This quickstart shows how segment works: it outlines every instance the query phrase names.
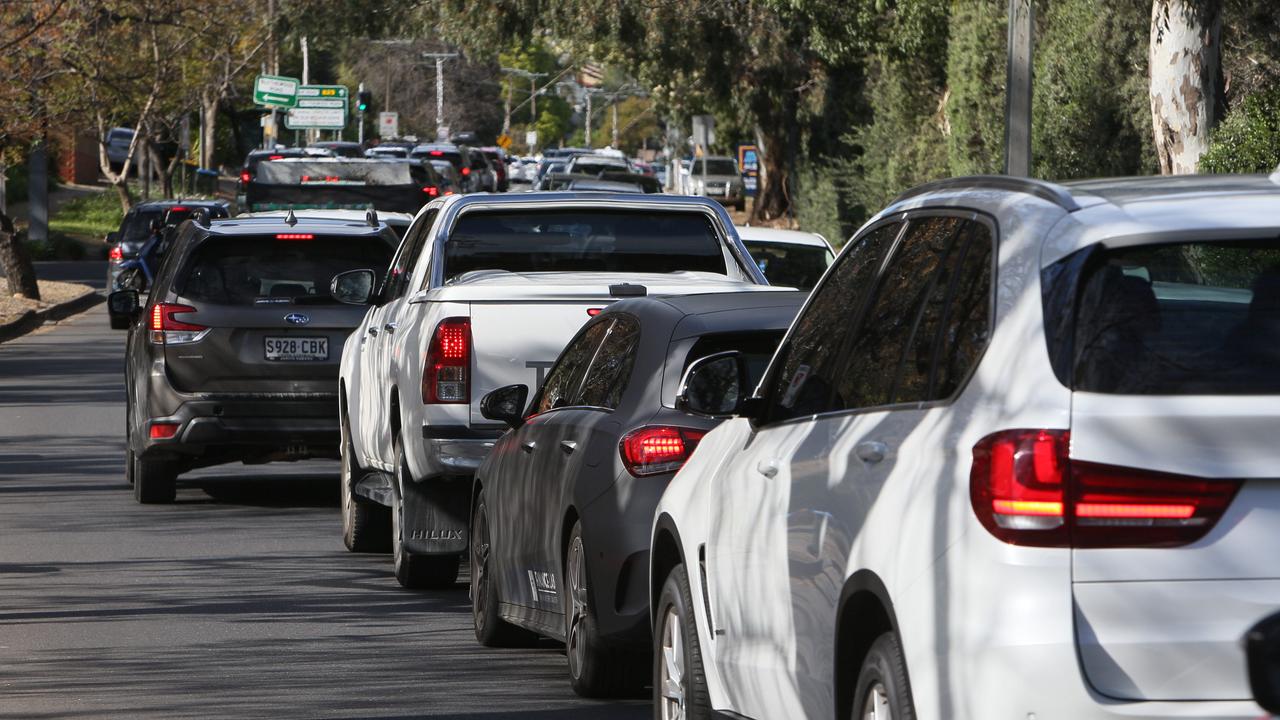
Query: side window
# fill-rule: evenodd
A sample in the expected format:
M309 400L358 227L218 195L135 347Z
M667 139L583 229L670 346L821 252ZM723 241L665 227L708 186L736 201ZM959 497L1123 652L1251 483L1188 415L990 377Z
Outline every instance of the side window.
M941 400L951 397L975 366L988 341L991 327L991 301L994 282L992 262L994 244L990 229L985 224L970 222L967 245L955 264L958 268L947 292L946 307L940 321L940 332L932 339L930 389L927 400Z
M405 292L422 251L424 243L430 235L429 231L434 222L436 211L430 211L409 229L401 243L397 254L389 268L382 295L384 301L400 298Z
M838 358L839 350L856 318L884 257L903 226L900 222L880 226L857 240L852 248L842 254L824 280L815 290L809 304L797 319L790 337L781 352L767 389L769 401L768 420L773 421L830 411L833 386L842 373Z
M606 320L593 325L575 339L565 350L547 376L540 391L534 411L540 413L560 407L577 404L584 373L591 362L607 333L612 323Z
M580 400L575 404L616 409L629 380L634 363L640 332L639 323L631 317L618 316L604 340L584 379Z

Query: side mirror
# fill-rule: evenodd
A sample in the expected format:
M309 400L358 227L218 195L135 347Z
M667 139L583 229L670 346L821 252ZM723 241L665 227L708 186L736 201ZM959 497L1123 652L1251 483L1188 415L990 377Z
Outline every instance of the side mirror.
M1280 715L1280 612L1262 620L1247 632L1244 639L1250 683L1255 700L1264 710L1273 715Z
M481 415L487 419L500 421L512 428L519 428L524 422L524 410L527 404L529 389L524 385L508 385L489 392L482 398L480 406Z
M104 240L104 245L113 245L117 243L118 239L118 232L112 231L114 232L109 232L105 235Z
M136 318L141 309L138 291L131 289L125 289L110 293L108 297L109 315L127 317L131 319Z
M729 417L739 412L750 392L745 363L741 353L734 351L727 351L700 358L691 364L685 373L675 404L677 409L692 414L716 418Z
M333 299L346 304L365 305L372 300L375 281L374 271L369 269L360 269L345 272L335 275L331 281L330 294Z

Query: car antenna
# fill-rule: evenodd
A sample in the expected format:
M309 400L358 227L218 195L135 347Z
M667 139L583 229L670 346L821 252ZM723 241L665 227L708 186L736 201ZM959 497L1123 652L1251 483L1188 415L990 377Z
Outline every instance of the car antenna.
M366 216L366 222L372 227L378 227L379 221L376 210L371 208L367 211Z
M291 227L296 225L298 221L297 217L294 213L293 209L289 209L288 213L285 218L284 222Z

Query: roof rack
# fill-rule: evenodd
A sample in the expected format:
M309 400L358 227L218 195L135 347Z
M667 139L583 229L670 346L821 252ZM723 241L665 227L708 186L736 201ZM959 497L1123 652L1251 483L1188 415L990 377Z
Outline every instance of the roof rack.
M375 209L371 208L367 210L365 219L367 224L371 227L377 228L379 224L378 216Z
M890 205L914 197L932 192L953 189L979 188L1017 192L1031 195L1054 204L1068 212L1075 212L1081 208L1068 190L1060 185L1030 178L1004 175L980 175L949 178L926 183L908 190L893 200Z

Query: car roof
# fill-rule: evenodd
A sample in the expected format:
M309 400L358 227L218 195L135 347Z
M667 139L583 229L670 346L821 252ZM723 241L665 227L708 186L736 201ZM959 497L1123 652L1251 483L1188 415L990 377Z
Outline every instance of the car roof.
M608 306L601 314L628 313L639 317L642 322L657 322L656 316L665 316L674 327L671 341L720 332L737 332L755 330L785 330L803 305L809 293L795 290L751 291L753 290L670 296L655 296L620 300Z
M317 233L329 235L361 236L379 234L386 225L383 221L374 227L362 220L356 221L333 218L308 217L304 214L295 216L297 222L291 225L285 222L284 218L268 217L239 217L212 221L206 229L210 235L230 236L245 235L259 235L271 233Z
M554 191L513 193L478 193L448 196L441 201L445 207L466 207L474 205L496 206L545 205L549 206L564 205L571 206L576 204L586 206L607 207L612 203L623 206L649 205L703 210L722 208L717 201L700 196L660 194Z
M632 194L645 192L639 185L624 182L600 180L589 177L569 177L573 178L569 182L568 189L580 191L605 192L612 192Z
M764 242L819 247L830 247L829 243L821 235L809 232L750 226L736 226L736 230L743 241Z
M313 208L292 211L300 222L303 218L365 223L367 210ZM414 215L410 213L378 211L377 216L378 220L392 226L405 226L412 222ZM238 214L235 219L270 218L285 218L291 210L270 210Z
M220 199L163 199L161 200L148 200L135 204L131 210L143 211L160 210L167 210L175 206L216 207L226 208L230 206L226 200Z

